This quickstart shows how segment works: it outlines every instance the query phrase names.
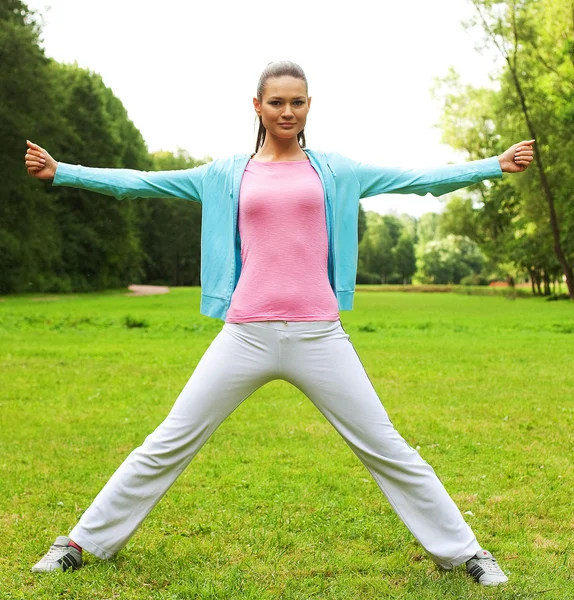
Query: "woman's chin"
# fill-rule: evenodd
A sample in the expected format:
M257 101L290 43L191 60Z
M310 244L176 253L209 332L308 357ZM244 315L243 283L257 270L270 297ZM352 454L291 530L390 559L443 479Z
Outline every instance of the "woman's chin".
M281 139L288 139L297 138L300 132L295 129L288 129L278 128L280 129L273 131L273 135Z

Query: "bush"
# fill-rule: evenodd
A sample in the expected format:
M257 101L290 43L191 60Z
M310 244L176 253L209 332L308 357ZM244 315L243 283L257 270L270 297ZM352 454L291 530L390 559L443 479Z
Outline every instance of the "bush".
M548 301L569 300L570 300L570 298L568 294L564 293L559 293L561 294L550 294L552 295L546 297L545 300Z
M147 320L134 318L128 315L124 318L124 326L129 329L136 328L145 328L149 327Z
M461 279L460 285L471 286L488 286L488 280L483 276L479 274L474 273Z
M380 276L372 273L364 272L359 271L357 274L356 281L357 284L381 284L382 280Z

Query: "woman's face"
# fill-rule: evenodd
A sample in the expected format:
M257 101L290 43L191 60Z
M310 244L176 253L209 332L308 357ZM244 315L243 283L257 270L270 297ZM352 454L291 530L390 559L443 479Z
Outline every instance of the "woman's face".
M304 80L288 76L267 79L261 101L254 97L253 101L256 113L262 118L263 125L269 134L283 139L296 138L305 126L307 116L312 98L307 96L307 89Z

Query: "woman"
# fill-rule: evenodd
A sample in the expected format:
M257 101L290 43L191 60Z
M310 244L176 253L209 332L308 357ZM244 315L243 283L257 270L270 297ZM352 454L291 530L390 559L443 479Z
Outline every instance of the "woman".
M260 122L255 154L234 156L189 170L150 173L115 169L94 169L57 163L44 149L28 141L26 165L29 175L63 185L98 191L118 197L178 197L202 202L202 313L225 321L163 423L123 462L67 537L61 535L32 570L38 572L81 567L83 548L105 560L116 554L222 421L245 399L267 382L278 378L291 382L310 398L360 458L407 527L439 566L449 569L466 562L468 572L482 585L496 585L508 581L494 558L482 548L430 466L400 436L391 423L339 319L339 311L352 309L357 263L357 223L359 198L390 192L439 195L506 172L523 172L533 159L532 140L514 145L499 157L434 169L403 171L355 162L338 154L306 150L304 129L311 103L305 76L299 65L286 61L270 63L262 73L253 103Z

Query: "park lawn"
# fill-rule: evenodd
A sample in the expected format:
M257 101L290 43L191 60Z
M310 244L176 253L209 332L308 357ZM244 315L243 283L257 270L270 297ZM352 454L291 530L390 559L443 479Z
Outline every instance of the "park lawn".
M342 321L397 429L433 466L484 546L494 552L511 581L507 586L489 589L477 585L459 568L449 573L437 569L398 519L369 474L323 417L297 389L280 380L259 389L223 424L145 522L124 551L107 563L87 554L81 571L38 575L28 571L58 535L67 533L120 462L163 418L223 322L199 316L199 289L176 289L166 296L126 297L122 291L71 296L7 297L0 304L0 598L155 599L375 599L574 598L573 545L574 303L445 294L357 293L354 311L341 313Z

